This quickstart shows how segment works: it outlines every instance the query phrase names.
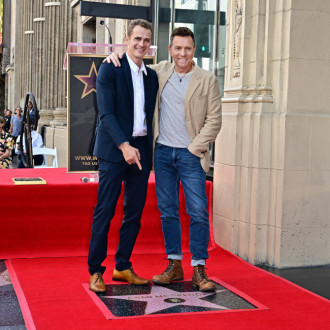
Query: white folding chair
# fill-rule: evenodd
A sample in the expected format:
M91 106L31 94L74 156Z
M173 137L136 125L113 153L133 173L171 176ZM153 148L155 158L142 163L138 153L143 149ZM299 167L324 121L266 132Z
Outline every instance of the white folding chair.
M44 147L42 148L34 147L33 150L33 155L44 155L44 160L45 164L37 166L34 166L34 168L57 168L58 166L57 155L57 151L56 147L53 149ZM47 155L52 156L53 156L52 166L47 166Z

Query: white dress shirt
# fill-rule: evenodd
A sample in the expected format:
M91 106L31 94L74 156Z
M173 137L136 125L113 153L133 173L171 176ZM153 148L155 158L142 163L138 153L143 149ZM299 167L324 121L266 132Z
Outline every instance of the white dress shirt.
M147 130L145 110L145 99L144 86L143 73L147 76L147 71L143 61L140 68L139 68L126 53L128 61L130 66L132 78L133 87L134 95L134 119L133 132L133 136L143 136L147 135Z

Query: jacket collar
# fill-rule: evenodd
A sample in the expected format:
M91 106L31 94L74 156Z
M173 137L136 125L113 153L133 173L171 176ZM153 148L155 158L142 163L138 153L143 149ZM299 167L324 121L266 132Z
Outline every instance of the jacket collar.
M141 71L146 75L147 75L147 71L143 61L142 62L140 69L136 64L129 56L127 53L125 53L131 70L135 73L139 73L137 72Z
M190 99L196 89L201 82L202 74L202 70L194 61L194 67L195 65L190 81L187 92L186 99ZM170 63L172 64L168 65L161 75L158 76L159 80L159 90L160 96L166 83L173 73L175 67L174 63Z

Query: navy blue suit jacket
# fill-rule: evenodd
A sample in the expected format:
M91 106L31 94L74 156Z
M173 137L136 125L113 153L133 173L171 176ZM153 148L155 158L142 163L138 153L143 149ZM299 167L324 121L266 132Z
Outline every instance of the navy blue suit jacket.
M130 67L125 53L121 61L121 67L116 68L113 64L103 63L100 67L97 78L97 101L99 114L98 123L96 130L96 137L94 149L94 155L101 159L113 162L119 162L124 160L122 152L118 147L122 142L132 142L134 114L134 99L133 86ZM155 71L147 67L147 75L144 75L145 107L147 128L148 144L148 163L152 168L152 156L153 140L152 123L158 87L158 79Z

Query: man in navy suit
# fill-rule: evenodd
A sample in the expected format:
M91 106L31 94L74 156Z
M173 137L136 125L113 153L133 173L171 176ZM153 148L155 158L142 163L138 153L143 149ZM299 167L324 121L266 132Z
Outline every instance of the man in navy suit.
M116 264L112 276L113 280L124 281L138 285L148 284L149 280L139 277L133 270L130 258L141 225L140 221L146 198L149 174L152 167L152 150L153 144L152 123L158 86L158 79L156 73L144 65L143 60L151 45L152 33L152 25L147 21L138 19L131 22L128 28L126 37L127 51L123 57L119 68L108 64L102 64L99 70L97 80L97 99L99 115L94 151L94 155L98 157L99 165L99 185L97 206L95 205L88 261L90 275L89 288L95 292L105 292L106 288L102 276L106 268L102 264L106 257L107 251L108 234L111 220L114 215L117 202L121 192L122 182L124 182L124 216L120 231L119 242L115 257Z

